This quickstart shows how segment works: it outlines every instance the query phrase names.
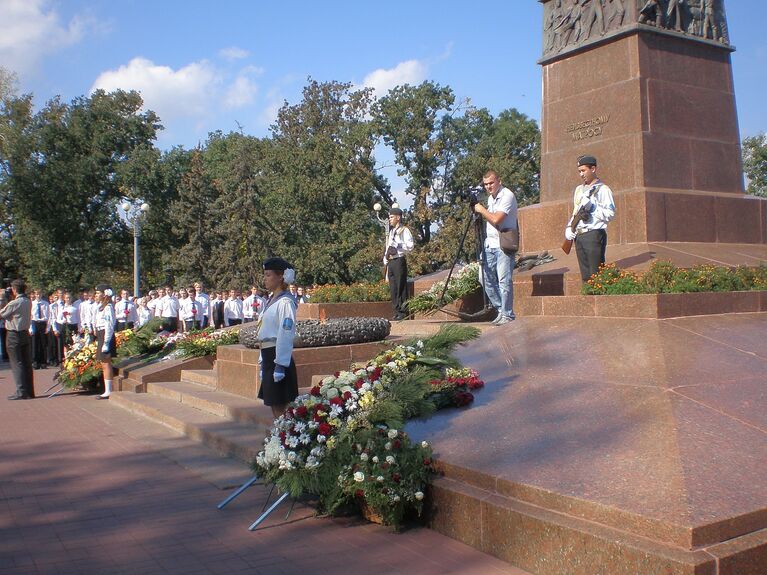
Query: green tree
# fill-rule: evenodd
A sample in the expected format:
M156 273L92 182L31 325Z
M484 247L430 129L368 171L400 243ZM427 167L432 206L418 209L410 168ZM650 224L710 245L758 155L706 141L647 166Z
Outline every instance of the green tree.
M747 192L756 196L767 197L767 134L763 133L756 136L748 137L743 140L743 165L745 174L748 180Z
M407 182L406 193L414 198L410 224L414 229L418 244L427 244L431 238L433 217L428 203L433 183L438 176L445 142L439 135L440 115L451 112L455 99L452 89L428 81L416 86L406 85L396 87L378 101L373 109L376 129L386 145L392 149L399 167L398 175L404 176Z
M302 102L294 106L284 105L273 128L273 143L264 185L268 190L263 204L275 229L269 236L266 246L267 252L285 257L296 265L300 283L352 282L359 279L380 277L380 229L374 219L371 208L375 193L385 186L374 171L375 161L373 151L376 141L369 118L372 95L370 90L353 90L348 83L310 81L304 89Z
M19 255L20 271L34 284L42 286L92 284L97 281L117 279L116 271L125 270L130 256L122 246L130 245L129 232L117 214L117 204L122 197L116 171L138 146L150 144L160 127L156 115L151 111L140 113L142 102L137 92L95 92L89 98L81 97L66 105L56 98L37 113L31 116L31 97L17 98L2 110L5 121L13 125L3 178L15 244Z

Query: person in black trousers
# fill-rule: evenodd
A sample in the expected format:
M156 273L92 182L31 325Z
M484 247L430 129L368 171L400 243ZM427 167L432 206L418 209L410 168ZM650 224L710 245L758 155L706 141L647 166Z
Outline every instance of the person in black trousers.
M6 320L6 326L7 334L6 339L9 358L16 387L16 393L8 397L9 400L34 399L34 377L32 365L31 337L29 331L31 323L32 302L26 294L26 285L23 280L17 279L12 282L11 286L14 299L0 310L0 318Z
M389 282L393 312L393 319L398 321L408 318L407 302L408 296L408 272L406 258L406 254L412 250L414 246L412 234L409 229L401 223L403 211L399 208L392 208L389 212L389 230L383 262L386 267L386 276Z

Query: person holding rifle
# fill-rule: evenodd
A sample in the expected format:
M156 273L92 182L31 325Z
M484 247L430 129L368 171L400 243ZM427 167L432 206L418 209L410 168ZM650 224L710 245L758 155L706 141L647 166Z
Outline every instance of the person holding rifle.
M390 289L391 298L394 315L393 320L398 321L406 319L409 314L407 309L408 289L408 272L406 254L414 249L414 241L411 231L401 222L403 213L400 208L391 208L388 215L389 223L389 232L383 260Z
M575 242L577 255L582 281L586 282L594 274L598 272L600 265L604 263L607 243L607 225L615 215L615 207L612 190L600 180L597 174L597 159L589 155L579 156L577 162L579 175L584 183L575 188L573 199L574 208L565 230L565 242L562 247L568 254L573 241Z

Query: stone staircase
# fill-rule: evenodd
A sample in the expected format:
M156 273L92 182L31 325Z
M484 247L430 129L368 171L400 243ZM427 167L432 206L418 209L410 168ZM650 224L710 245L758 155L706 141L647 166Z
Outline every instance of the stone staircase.
M181 369L180 381L146 383L146 393L134 393L130 391L114 392L109 402L133 413L149 418L212 449L221 455L230 456L246 463L252 462L261 447L273 421L271 410L260 401L217 390L215 369Z

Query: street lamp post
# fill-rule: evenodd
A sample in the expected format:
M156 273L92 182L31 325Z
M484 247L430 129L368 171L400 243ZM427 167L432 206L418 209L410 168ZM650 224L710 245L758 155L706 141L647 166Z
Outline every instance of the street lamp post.
M140 275L140 260L139 241L141 230L141 221L143 216L149 209L149 204L145 202L135 201L133 202L126 200L121 205L126 221L132 225L134 240L134 272L133 293L134 297L139 297Z

